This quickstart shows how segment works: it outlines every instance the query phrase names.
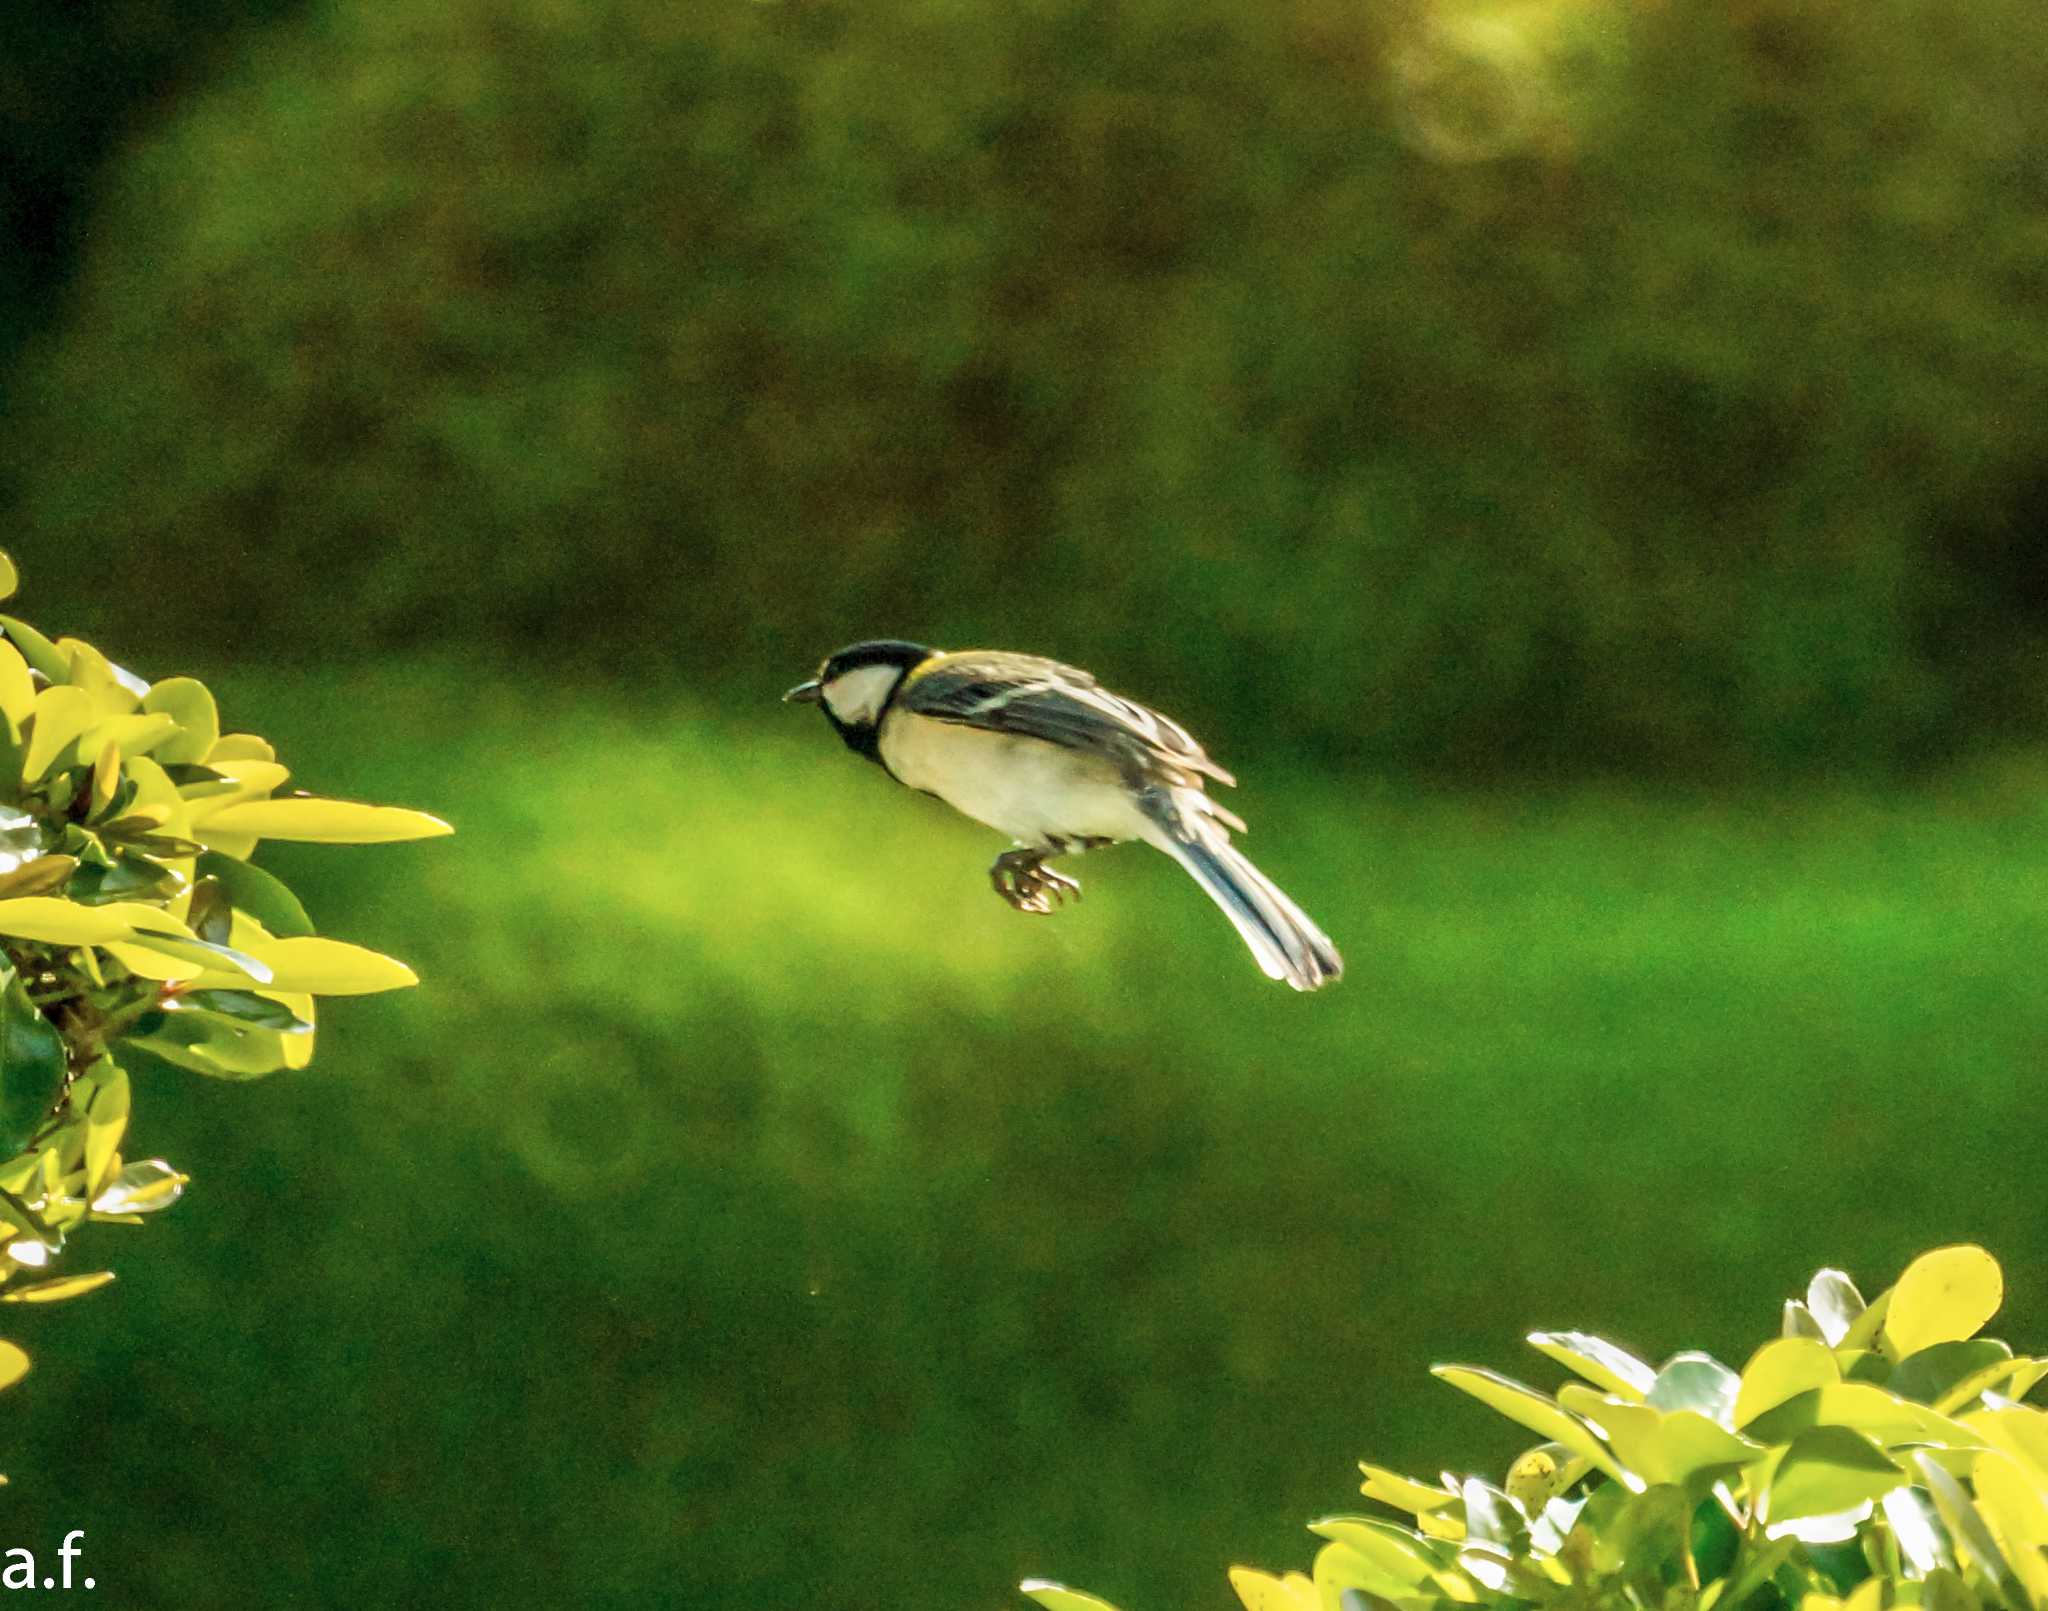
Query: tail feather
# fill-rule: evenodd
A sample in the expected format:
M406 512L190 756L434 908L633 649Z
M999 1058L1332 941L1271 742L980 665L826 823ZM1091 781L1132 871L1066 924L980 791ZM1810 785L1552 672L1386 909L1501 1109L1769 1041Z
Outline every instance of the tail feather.
M1343 960L1330 940L1306 914L1229 842L1228 834L1210 817L1214 805L1196 790L1175 790L1174 795L1193 794L1191 802L1164 795L1147 802L1147 813L1158 832L1147 837L1182 865L1231 921L1266 975L1302 991L1313 990L1342 976Z

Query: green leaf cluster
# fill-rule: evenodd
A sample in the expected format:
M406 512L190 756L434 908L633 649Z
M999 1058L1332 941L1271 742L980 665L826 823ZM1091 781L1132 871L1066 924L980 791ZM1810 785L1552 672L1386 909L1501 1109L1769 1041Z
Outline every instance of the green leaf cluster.
M1845 1273L1823 1269L1783 1312L1782 1335L1761 1345L1738 1371L1702 1352L1683 1352L1656 1368L1607 1340L1577 1332L1535 1332L1529 1343L1575 1376L1551 1393L1477 1366L1438 1366L1433 1373L1543 1439L1512 1461L1497 1483L1472 1474L1420 1481L1365 1463L1363 1492L1382 1512L1327 1517L1310 1526L1325 1541L1308 1574L1233 1568L1229 1577L1247 1611L1362 1611L1366 1607L1512 1606L1690 1611L1875 1611L1914 1604L1937 1611L2048 1606L2048 1413L2021 1401L2048 1373L2048 1359L2016 1355L2005 1342L1978 1335L2002 1302L2002 1271L1982 1247L1939 1247L1913 1261L1893 1286L1868 1303ZM1035 1579L1023 1591L1051 1611L1109 1611L1104 1601Z
M76 637L51 641L23 620L0 613L0 1158L0 1302L49 1302L81 1295L113 1279L109 1272L35 1279L87 1222L131 1224L177 1200L188 1179L163 1160L124 1157L132 1092L121 1058L135 1047L204 1074L237 1081L307 1064L314 1046L315 996L380 991L417 982L400 961L318 934L290 888L249 860L262 838L375 843L445 834L449 825L419 812L278 792L291 776L261 737L222 731L214 695L191 677L145 682ZM0 1387L29 1368L20 1348L0 1341ZM15 592L14 563L0 553L0 600Z

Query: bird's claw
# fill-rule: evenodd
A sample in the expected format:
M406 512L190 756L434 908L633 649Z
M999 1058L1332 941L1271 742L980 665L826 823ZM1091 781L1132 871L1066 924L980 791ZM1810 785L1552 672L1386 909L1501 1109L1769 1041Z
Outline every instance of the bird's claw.
M1075 879L1044 866L1041 853L1016 849L999 856L990 869L991 882L997 894L1017 911L1042 915L1050 914L1055 902L1081 898L1081 886Z

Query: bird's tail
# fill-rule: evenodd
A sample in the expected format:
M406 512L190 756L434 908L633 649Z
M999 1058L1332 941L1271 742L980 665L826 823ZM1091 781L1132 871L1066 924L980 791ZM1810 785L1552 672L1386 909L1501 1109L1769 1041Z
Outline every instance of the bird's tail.
M1232 922L1267 977L1285 981L1296 990L1309 992L1342 976L1343 962L1333 943L1304 912L1232 845L1219 817L1243 826L1198 789L1148 789L1142 804L1154 831L1146 838L1180 863Z

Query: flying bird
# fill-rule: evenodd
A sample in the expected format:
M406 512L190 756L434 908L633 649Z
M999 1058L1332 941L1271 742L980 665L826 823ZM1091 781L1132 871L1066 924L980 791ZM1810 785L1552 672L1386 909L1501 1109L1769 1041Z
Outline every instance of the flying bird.
M838 650L783 699L817 705L850 749L882 766L891 776L1013 839L1016 847L996 857L989 874L997 894L1018 911L1042 914L1081 890L1077 881L1045 864L1050 857L1138 839L1174 857L1228 917L1267 976L1307 992L1341 977L1342 957L1320 928L1231 844L1230 830L1244 831L1244 822L1209 796L1205 783L1236 783L1184 729L1161 714L1107 691L1086 671L1034 655L984 650L945 652L903 640L870 640Z

